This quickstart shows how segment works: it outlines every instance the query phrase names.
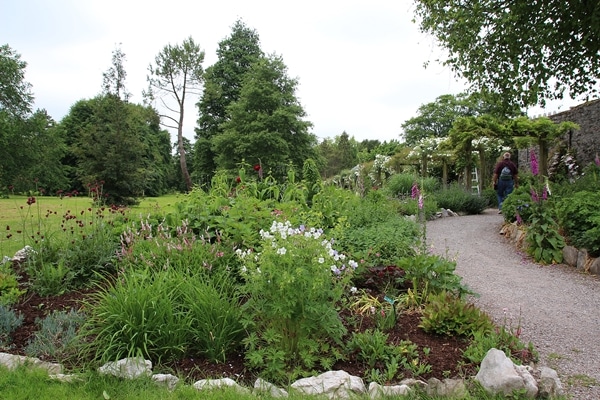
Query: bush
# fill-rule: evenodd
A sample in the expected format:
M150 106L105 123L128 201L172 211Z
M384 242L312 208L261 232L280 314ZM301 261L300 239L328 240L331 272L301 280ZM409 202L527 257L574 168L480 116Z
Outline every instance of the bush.
M519 214L523 223L528 224L531 219L533 210L532 207L532 202L530 190L530 186L525 186L521 185L506 197L502 205L502 213L505 221L509 222L513 222L517 219L516 215Z
M555 206L556 213L558 217L558 222L564 233L569 243L578 248L583 248L587 249L590 255L594 257L600 256L600 210L597 205L600 204L600 192L582 191L561 199Z
M488 198L477 196L466 190L458 185L452 185L447 189L436 192L433 197L439 207L451 210L458 213L465 213L470 215L479 214L485 210L489 205Z
M391 176L386 182L384 186L384 190L387 195L397 198L403 198L410 197L411 190L415 182L417 182L421 190L426 193L432 193L438 190L440 183L438 179L430 177L423 178L413 174L404 174L396 174Z
M40 357L61 362L71 359L77 355L81 344L80 339L77 335L77 331L85 320L85 316L73 309L68 312L64 311L55 311L41 320L39 319L35 321L39 326L39 330L35 333L33 338L25 349L25 355L33 357Z
M474 337L476 332L491 332L494 326L490 317L472 304L466 302L460 298L448 292L442 292L435 295L431 295L423 311L420 326L427 332L431 332L442 335L451 336L457 335L470 338Z
M17 317L14 311L8 307L0 304L0 348L4 348L8 347L11 341L10 337L13 332L22 324L23 320L23 315L20 315Z

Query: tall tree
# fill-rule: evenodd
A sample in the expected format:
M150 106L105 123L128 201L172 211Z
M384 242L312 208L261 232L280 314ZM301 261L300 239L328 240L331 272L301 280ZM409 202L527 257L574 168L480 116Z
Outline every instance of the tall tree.
M31 92L31 86L25 79L25 72L27 63L21 60L21 56L6 44L0 47L0 111L4 111L12 115L23 116L30 113L33 100L33 95Z
M260 46L259 36L256 31L247 27L241 20L237 20L233 26L231 34L219 43L217 51L218 61L206 69L205 76L204 92L198 104L199 117L195 131L196 135L196 142L194 146L194 159L195 173L204 176L212 176L216 168L215 156L210 144L213 137L223 132L221 124L228 119L227 107L239 99L242 83L244 76L250 69L251 65L264 56Z
M497 94L508 104L517 104L522 107L538 104L544 105L546 99L561 99L566 91L573 97L598 93L598 80L600 76L600 2L587 0L548 0L542 1L518 0L416 0L415 13L419 21L421 31L432 34L448 53L448 58L442 62L451 67L457 75L464 77L472 84L475 90Z
M312 124L303 120L305 113L295 94L298 80L287 77L287 68L280 57L272 55L264 58L253 64L250 70L244 77L239 99L231 104L227 109L230 119L222 124L223 132L212 138L213 149L217 155L217 165L221 168L232 170L243 160L252 163L261 162L265 169L274 169L290 162L295 166L297 171L301 171L305 159L317 157L315 150L316 137L308 131Z
M131 95L126 89L125 82L127 74L123 64L127 58L119 46L113 51L112 58L112 65L103 75L103 94L111 94L126 102L128 101Z
M193 184L187 166L183 137L184 113L187 95L199 95L202 84L203 74L203 63L205 54L190 36L183 41L181 45L166 45L155 59L155 65L150 64L148 77L149 89L143 95L152 100L159 99L166 110L166 114L161 114L161 117L169 121L168 123L163 122L164 126L177 130L178 150L181 170L188 191L192 189ZM175 106L170 105L175 100Z

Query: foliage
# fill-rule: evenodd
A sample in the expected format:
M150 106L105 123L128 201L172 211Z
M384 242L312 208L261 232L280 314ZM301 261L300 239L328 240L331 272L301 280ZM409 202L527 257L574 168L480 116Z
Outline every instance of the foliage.
M559 263L563 260L562 250L565 245L564 239L558 231L559 227L555 220L554 214L552 210L552 206L548 204L548 188L546 184L539 194L535 187L531 187L531 194L532 200L531 207L532 213L529 225L527 229L525 239L528 244L527 249L528 254L532 255L536 262L542 262L547 264L554 263Z
M10 338L12 333L22 324L24 317L22 314L17 315L11 308L3 304L0 304L0 348L4 348L11 342Z
M223 132L211 138L211 146L217 156L216 163L218 168L232 171L243 160L256 164L260 163L266 170L271 169L273 175L280 182L286 175L279 169L290 161L296 169L302 168L304 161L309 158L315 159L317 155L314 149L316 138L309 130L311 123L303 120L306 114L296 97L297 80L287 77L287 68L280 57L263 57L253 64L244 76L238 99L230 104L227 109L229 117L221 126Z
M431 177L422 178L413 174L401 173L392 175L386 182L383 189L386 194L396 198L405 198L410 196L413 185L418 181L421 190L427 193L432 193L438 190L440 185L438 179Z
M191 36L176 45L166 45L155 58L155 64L148 67L149 74L147 78L149 86L148 90L143 96L153 101L159 99L168 112L160 116L169 122L162 122L165 126L177 128L177 146L181 170L188 191L192 189L192 182L188 170L183 138L183 116L187 97L198 93L202 83L203 71L202 64L204 60L205 53ZM171 105L174 100L175 105Z
M411 291L410 296L419 301L413 306L420 306L428 302L429 296L447 292L462 298L463 295L472 293L466 286L462 284L462 278L455 274L456 263L440 256L420 253L410 257L397 258L396 266L404 271L402 279L402 283L410 287Z
M600 191L600 165L596 165L595 163L591 163L583 169L582 173L574 181L563 184L553 185L554 191L553 189L554 195L560 198L567 197L575 193L583 191L594 192Z
M35 357L62 362L72 359L76 356L81 345L80 339L77 335L78 330L85 320L85 315L75 310L67 311L55 311L43 318L35 321L39 327L25 349L25 354L31 357Z
M10 261L6 262L0 262L0 306L8 306L17 302L21 295L25 294L25 290L19 289L19 283Z
M501 350L518 365L533 361L537 362L538 355L531 342L526 346L520 339L522 331L520 318L516 326L512 325L512 317L507 316L507 311L505 308L503 322L501 326L496 326L492 331L484 331L474 332L473 339L463 354L468 361L479 366L489 350L493 348Z
M204 89L198 104L199 117L195 131L196 141L194 148L194 171L192 175L206 177L209 183L216 171L216 155L211 146L212 137L223 132L221 124L229 118L228 106L238 100L240 95L244 75L249 71L251 67L263 54L258 33L245 25L243 21L238 19L231 28L231 35L219 42L216 53L218 58L216 62L206 69L204 76Z
M452 336L454 335L472 338L476 332L490 332L493 328L493 323L490 317L472 304L449 292L443 291L429 296L429 301L424 307L420 325L426 332L431 332L442 335Z
M586 249L592 257L600 256L600 211L598 211L598 204L600 204L600 192L596 191L582 191L562 198L555 205L556 215L557 213L558 224L566 236L567 242L576 247Z
M292 228L290 221L274 222L268 232L261 230L262 244L260 253L255 253L250 249L236 251L243 263L241 270L244 281L243 290L249 297L243 308L244 323L250 334L244 341L247 349L246 360L251 367L260 369L269 378L281 379L295 376L319 366L327 368L332 366L336 355L331 343L339 345L345 331L335 306L347 289L357 263L334 249L331 241L324 238L321 230L307 227Z
M421 31L432 34L449 53L444 63L460 76L464 77L473 85L475 90L486 89L490 92L501 94L506 105L517 104L522 107L545 103L545 99L562 98L566 89L573 98L579 95L597 92L596 82L600 72L598 45L600 38L600 10L595 2L580 2L567 7L562 0L552 0L545 3L543 7L531 7L530 2L521 0L507 5L497 0L472 0L468 2L448 2L444 0L417 1L415 13L418 18Z
M11 115L18 116L23 116L29 113L33 102L33 95L31 92L31 85L25 79L25 71L27 63L21 60L21 56L7 44L0 45L0 113L5 112Z
M312 203L313 196L320 191L322 187L322 180L320 175L315 160L308 158L310 159L305 160L302 173L303 179L307 188L307 204L310 206Z
M502 204L502 213L505 221L509 222L513 222L517 220L517 215L519 215L520 220L522 223L529 224L531 220L533 211L531 197L529 190L531 187L526 184L520 184L519 187L515 188L511 194L509 194Z
M480 214L489 206L487 198L473 195L472 193L457 185L453 185L448 188L434 193L433 197L438 206L442 208L451 210L458 213L464 213L469 215Z
M82 327L80 334L84 340L94 339L87 347L86 352L103 361L111 361L127 357L143 357L154 362L171 360L184 355L188 338L187 325L187 311L178 306L175 302L179 295L178 286L190 277L172 270L165 270L151 273L149 269L144 270L140 269L124 274L115 282L102 286L98 284L98 289L86 303L85 308L88 318Z

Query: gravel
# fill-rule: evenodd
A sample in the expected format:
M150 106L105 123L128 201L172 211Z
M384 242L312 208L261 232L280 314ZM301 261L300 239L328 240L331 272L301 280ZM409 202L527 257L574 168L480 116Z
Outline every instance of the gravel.
M457 261L456 273L463 278L463 283L480 296L471 298L478 307L492 316L497 324L515 329L520 325L522 331L521 340L525 343L532 342L539 355L539 366L545 366L555 369L558 373L566 394L573 399L600 399L600 280L597 276L579 272L575 268L564 265L543 265L535 263L499 232L505 220L495 209L489 209L480 215L448 217L427 222L426 229L427 242L434 253Z

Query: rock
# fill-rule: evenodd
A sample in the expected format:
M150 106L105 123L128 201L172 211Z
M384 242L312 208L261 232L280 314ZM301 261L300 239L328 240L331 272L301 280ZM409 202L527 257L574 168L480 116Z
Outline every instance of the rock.
M585 271L585 268L588 256L588 253L586 249L581 249L578 251L576 267L578 271Z
M561 382L556 371L553 369L546 367L540 367L539 392L539 396L542 398L555 398L564 396L564 390Z
M276 398L288 397L288 393L285 389L280 388L269 382L258 377L254 384L254 393L267 394L271 397Z
M429 396L440 397L462 398L466 397L468 391L466 386L463 380L459 379L445 379L441 381L435 378L430 378L427 383L426 392Z
M518 368L502 351L493 348L488 351L481 364L480 369L475 378L488 393L510 395L516 390L526 390L528 397L533 398L536 396L538 389L535 384L535 380L526 368Z
M22 249L17 251L13 257L12 260L14 262L21 263L27 260L27 259L30 255L35 253L35 251L31 246L27 245Z
M600 257L598 258L597 258L591 263L590 268L590 273L596 275L600 275Z
M194 383L193 386L196 390L214 389L225 387L231 387L237 389L241 393L245 394L249 394L251 393L249 389L243 387L238 384L233 380L229 378L223 378L221 379L206 379L200 380Z
M152 362L148 360L144 360L141 358L125 358L127 359L122 359L115 362L109 362L97 369L100 374L107 374L127 379L134 379L143 376L152 376Z
M48 377L52 380L56 380L65 383L72 383L78 381L83 381L83 380L80 376L72 374L52 374Z
M154 374L151 378L153 381L160 385L164 385L165 386L170 390L174 390L175 387L179 381L179 378L171 374Z
M407 385L403 384L399 385L383 386L375 382L371 382L369 385L368 392L370 399L379 399L383 397L401 396L405 396L409 394L412 389Z
M358 394L366 393L366 388L361 378L351 375L344 371L329 371L315 377L304 378L292 383L291 387L304 394L313 395L324 395L331 399L347 399Z
M576 267L577 263L578 252L577 248L576 248L572 246L565 246L562 251L563 253L563 261L568 265L572 267Z
M50 374L60 374L63 372L63 368L61 364L51 363L43 361L37 358L10 354L6 353L0 353L0 364L6 367L7 369L12 370L22 365L38 368L45 370Z

